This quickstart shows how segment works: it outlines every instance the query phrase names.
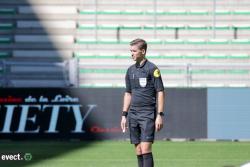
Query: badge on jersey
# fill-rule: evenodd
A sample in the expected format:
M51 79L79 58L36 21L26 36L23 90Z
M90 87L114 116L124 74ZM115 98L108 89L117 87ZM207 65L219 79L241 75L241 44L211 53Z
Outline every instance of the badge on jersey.
M146 87L147 82L147 78L139 78L139 83L141 87Z
M160 77L160 70L159 69L155 69L153 73L154 77L156 78Z

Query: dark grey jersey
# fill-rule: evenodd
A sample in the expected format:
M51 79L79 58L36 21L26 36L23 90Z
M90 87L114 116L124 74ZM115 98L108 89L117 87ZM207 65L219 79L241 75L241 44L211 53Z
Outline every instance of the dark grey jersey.
M125 81L126 79L126 92L131 93L132 95L131 103L131 107L155 106L156 104L156 93L160 91L164 91L164 88L160 72L156 65L147 60L142 64L140 66L139 64L135 64L129 67L127 71Z

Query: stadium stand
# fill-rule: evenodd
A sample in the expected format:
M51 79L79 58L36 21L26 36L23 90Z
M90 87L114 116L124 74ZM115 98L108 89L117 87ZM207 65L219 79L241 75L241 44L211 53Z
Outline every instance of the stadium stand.
M146 39L149 43L148 58L160 66L164 81L168 87L198 87L221 86L250 86L249 64L250 60L250 9L250 2L246 0L237 1L231 0L216 1L216 7L214 12L213 1L187 0L178 1L172 0L166 1L158 0L154 5L154 1L142 0L135 1L131 0L126 1L120 0L98 0L97 7L94 1L87 0L83 1L78 0L66 1L56 0L52 1L46 0L1 0L0 5L0 34L1 86L8 87L63 87L67 86L96 87L117 87L124 86L124 76L126 68L133 63L130 58L129 47L130 40L138 37ZM58 64L64 65L59 71ZM74 64L70 63L73 58Z

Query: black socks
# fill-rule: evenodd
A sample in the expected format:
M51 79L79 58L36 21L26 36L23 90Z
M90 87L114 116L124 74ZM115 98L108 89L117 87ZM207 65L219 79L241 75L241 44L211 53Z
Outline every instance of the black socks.
M137 155L138 163L138 167L154 167L154 162L152 153L151 152L149 153L144 154L140 155Z
M143 167L143 156L141 155L137 155L138 163L138 167Z

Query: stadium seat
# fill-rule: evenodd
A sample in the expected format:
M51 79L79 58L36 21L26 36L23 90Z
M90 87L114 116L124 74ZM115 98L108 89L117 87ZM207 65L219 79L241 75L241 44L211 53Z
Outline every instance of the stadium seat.
M250 57L250 55L246 53L239 53L237 54L233 54L229 55L229 58L232 59L249 59Z
M73 43L74 41L74 40L73 36L69 35L56 35L52 36L42 35L15 35L14 40L15 38L15 42L24 43L28 42L39 43L49 43L53 41L53 42L64 43Z
M189 39L184 42L187 44L197 44L195 45L199 44L197 45L201 44L205 44L208 42L204 39Z
M145 13L141 10L123 10L125 11L121 11L121 15L141 15Z
M9 30L14 28L14 24L12 23L0 23L0 30Z
M18 79L14 79L10 81L11 88L12 87L21 87L25 88L24 87L28 88L35 87L56 87L54 88L62 87L64 88L69 86L68 83L67 83L62 80L36 80L22 79L16 80Z
M225 39L208 39L207 44L211 44L213 45L216 44L214 45L224 44L228 44L231 42L229 40Z
M250 44L250 39L232 39L231 42L233 44Z
M4 8L0 7L0 15L12 15L16 13L16 12L15 8Z
M204 54L194 53L189 53L183 56L185 57L183 58L188 59L204 59L205 57L205 55Z
M166 25L165 28L166 29L172 29L170 30L177 29L184 29L185 27L185 25L183 24L168 24L170 25Z
M189 13L184 9L170 9L172 10L168 10L164 13L167 15L186 15Z
M59 21L56 20L52 21L40 21L42 20L36 21L32 21L28 20L30 21L24 20L26 21L21 20L23 21L17 21L17 28L49 28L50 30L50 28L54 29L52 28L63 29L74 29L76 26L76 22L74 21L67 21L69 20Z
M250 15L250 10L234 9L232 12L233 15Z
M96 15L94 14L103 15L154 15L156 11L152 10L143 10L145 11L139 10L97 10L99 11L91 10L85 10L81 9L80 11L79 9L79 14L86 15ZM212 15L214 14L212 10L204 9L188 9L182 8L184 9L174 9L164 10L158 9L156 12L157 15ZM240 9L232 9L234 10L228 9L217 9L215 12L216 15L248 15L250 14L250 10Z
M163 54L162 57L168 59L182 59L183 57L183 55L179 53L165 53L167 54Z
M127 30L138 30L142 29L142 26L137 24L126 24L124 25L120 28Z
M10 42L12 41L10 37L0 37L0 44L12 43Z
M209 14L208 10L206 10L198 9L200 10L196 9L192 9L188 11L188 14L191 15L208 15Z
M189 24L188 26L187 24L187 29L190 30L207 30L210 28L208 26L203 24L199 25L195 24L197 25L193 24Z
M207 58L210 59L227 59L228 58L227 54L223 54L222 52L222 54L214 53L213 54L211 53L207 55Z
M165 44L184 44L184 40L180 39L166 39L164 43Z
M162 25L156 25L156 26L152 24L151 25L147 24L143 26L143 29L146 30L156 30L154 29L159 30L164 30L164 26Z
M1 50L0 55L0 59L6 58L10 58L11 56L10 52L2 52Z
M40 14L77 14L77 8L74 6L67 6L61 5L63 6L57 5L59 6L45 5L36 5L32 6L18 6L18 13L23 14L33 14L31 13Z
M217 9L215 12L216 15L228 15L232 14L231 10L225 9ZM213 11L211 11L210 14L213 14Z
M233 24L232 27L235 28L239 29L240 30L250 30L250 24Z
M19 58L24 59L22 58L37 59L42 58L47 60L56 59L68 59L72 57L72 52L67 50L14 50L13 53L13 57L15 58Z
M232 27L230 25L226 24L216 24L215 26L215 30L230 30ZM213 26L210 26L210 29L213 29Z

